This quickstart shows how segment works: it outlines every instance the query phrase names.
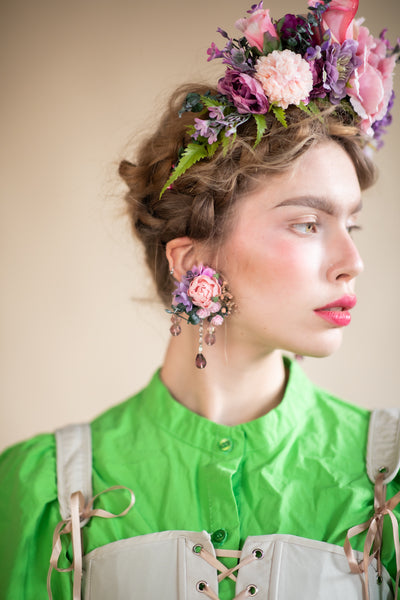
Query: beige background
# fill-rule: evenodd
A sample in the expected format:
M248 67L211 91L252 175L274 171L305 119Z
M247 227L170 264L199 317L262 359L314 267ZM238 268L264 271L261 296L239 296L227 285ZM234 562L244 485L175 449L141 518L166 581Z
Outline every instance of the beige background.
M131 298L152 295L148 277L141 264L141 252L131 240L129 229L122 215L121 188L115 173L119 158L130 154L128 148L136 141L135 133L151 125L170 88L189 79L214 79L221 67L206 62L205 53L210 41L221 42L217 25L233 33L235 20L244 15L249 5L241 0L169 1L137 2L130 0L24 0L0 3L1 143L0 155L1 238L1 391L0 446L5 446L26 437L74 421L87 420L142 387L162 360L169 323L157 301L150 307ZM400 405L397 383L399 324L399 242L400 220L397 141L400 133L400 104L395 105L395 122L378 159L381 172L380 182L365 198L364 232L357 238L367 267L359 283L359 305L341 351L327 360L306 359L304 367L318 383L347 399L364 406ZM398 0L361 0L360 13L376 36L387 25L392 41L400 31L400 5ZM272 16L279 17L285 12L304 12L305 0L269 1ZM396 88L400 93L399 73Z

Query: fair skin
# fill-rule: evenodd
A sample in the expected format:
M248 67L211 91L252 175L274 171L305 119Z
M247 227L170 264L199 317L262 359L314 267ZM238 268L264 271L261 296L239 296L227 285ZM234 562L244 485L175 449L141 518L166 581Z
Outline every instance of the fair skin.
M203 371L195 368L194 363L198 342L198 328L183 324L181 335L170 340L161 374L162 380L175 398L191 410L218 423L233 425L257 418L275 407L283 397L287 376L282 363L281 350L318 357L330 355L340 346L344 326L326 320L315 310L331 304L340 304L339 299L354 297L354 281L364 267L351 235L356 224L361 205L361 193L354 165L346 152L331 140L319 144L302 155L290 170L260 182L260 186L237 202L235 219L223 244L211 255L204 246L186 238L173 239L167 246L167 257L177 280L195 264L203 263L220 270L228 282L239 309L216 331L217 343L204 349L208 365Z

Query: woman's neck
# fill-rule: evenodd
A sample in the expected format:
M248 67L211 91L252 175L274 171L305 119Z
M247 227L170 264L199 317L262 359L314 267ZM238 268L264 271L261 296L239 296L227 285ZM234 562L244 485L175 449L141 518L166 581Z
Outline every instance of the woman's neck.
M203 352L207 359L207 366L201 370L196 368L194 363L196 354L196 330L185 331L178 337L170 340L161 372L161 377L164 383L176 400L194 412L217 423L228 425L234 425L250 421L265 414L278 405L283 397L287 378L281 354L278 350L257 356L236 344L224 344L223 331L218 331L216 344L211 347L205 347Z

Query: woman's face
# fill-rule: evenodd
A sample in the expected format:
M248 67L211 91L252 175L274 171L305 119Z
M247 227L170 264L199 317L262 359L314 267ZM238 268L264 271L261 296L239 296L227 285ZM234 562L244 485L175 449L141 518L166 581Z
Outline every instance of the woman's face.
M229 318L228 334L230 338L248 346L249 351L260 356L277 349L313 356L327 356L340 345L344 326L348 325L351 317L349 311L355 302L354 289L355 278L363 270L363 264L351 235L361 207L361 193L355 169L350 158L338 144L330 141L320 144L305 153L288 172L270 178L255 191L238 200L234 226L218 253L217 264L228 281L239 310Z

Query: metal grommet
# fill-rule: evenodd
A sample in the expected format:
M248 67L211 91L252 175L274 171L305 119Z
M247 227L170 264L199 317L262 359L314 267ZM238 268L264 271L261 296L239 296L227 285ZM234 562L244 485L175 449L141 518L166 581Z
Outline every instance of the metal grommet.
M208 586L207 582L205 581L198 581L196 585L196 590L202 593L204 592L204 591Z
M383 581L383 577L380 575L378 575L377 578L377 585L380 585L378 586L382 585Z
M195 544L192 548L193 553L198 554L200 553L203 548L203 545L199 544Z
M259 548L255 548L252 552L252 555L257 559L262 559L264 556L264 551Z
M251 584L247 586L246 591L246 595L251 597L255 596L258 592L258 589L256 585L252 584Z
M381 467L378 469L379 473L386 473L388 472L388 468L386 467Z

